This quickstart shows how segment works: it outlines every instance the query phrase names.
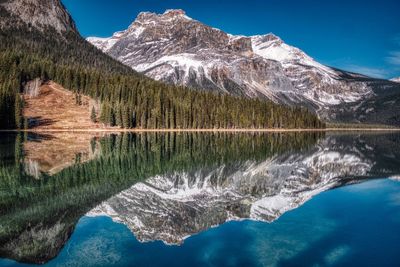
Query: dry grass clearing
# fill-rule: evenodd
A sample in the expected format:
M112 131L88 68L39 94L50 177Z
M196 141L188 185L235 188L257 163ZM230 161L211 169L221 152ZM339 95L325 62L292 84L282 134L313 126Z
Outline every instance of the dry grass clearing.
M76 97L74 93L65 89L60 85L53 82L48 82L40 87L38 96L30 97L32 96L24 95L25 106L23 113L24 117L35 123L30 127L35 130L45 130L50 129L57 130L88 129L101 129L106 128L101 124L92 122L90 118L92 106L97 106L94 100L86 96L81 95L81 105L76 104Z

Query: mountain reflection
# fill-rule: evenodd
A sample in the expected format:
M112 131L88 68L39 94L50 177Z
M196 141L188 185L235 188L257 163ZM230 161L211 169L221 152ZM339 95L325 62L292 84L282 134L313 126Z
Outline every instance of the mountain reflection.
M337 145L335 137L328 137L306 151L293 151L277 153L261 160L254 160L236 161L225 164L186 171L176 171L170 174L160 175L146 179L106 201L91 211L88 216L104 215L109 216L114 220L126 224L140 241L161 240L169 244L179 244L187 237L230 220L250 219L270 222L278 218L284 213L301 205L315 195L323 191L345 184L357 182L368 174L371 170L373 162L365 157L354 148L347 148Z
M22 262L44 263L57 256L71 235L78 220L86 214L90 216L106 215L127 225L140 241L161 240L170 244L180 244L186 237L231 220L251 219L271 222L284 213L301 205L313 196L328 189L373 178L399 175L400 138L399 134L330 134L326 136L322 133L255 133L247 134L219 133L168 133L101 135L54 133L47 135L1 135L0 148L0 256L15 259Z

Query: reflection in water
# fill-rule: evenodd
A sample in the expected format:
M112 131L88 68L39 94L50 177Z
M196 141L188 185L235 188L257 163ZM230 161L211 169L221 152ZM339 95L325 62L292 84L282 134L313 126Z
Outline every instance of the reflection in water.
M161 240L167 243L180 244L186 237L230 220L251 219L263 221L274 221L286 211L296 208L321 191L370 178L393 176L400 174L399 153L400 138L398 134L332 135L324 136L320 133L231 134L226 133L206 134L197 133L129 134L98 136L62 133L43 136L27 135L7 135L0 139L0 256L33 263L44 263L57 256L70 237L78 220L87 213L91 216L106 215L127 225L140 241Z
M55 135L43 134L31 134L26 138L28 138L27 142L23 142L24 160L25 170L26 174L31 175L37 178L40 178L41 174L45 173L49 175L53 175L68 167L69 167L77 163L83 163L93 159L100 155L100 151L97 140L105 134L99 134L82 133L78 134L74 133L60 133Z
M181 243L185 238L216 225L233 220L250 219L270 222L277 219L284 213L301 205L315 195L321 192L344 184L356 182L362 177L366 176L371 169L372 161L359 154L337 149L333 137L324 140L308 151L283 153L279 153L262 160L250 160L186 171L179 171L169 174L152 177L135 185L103 203L90 212L88 216L105 215L112 217L115 221L124 223L130 228L138 239L143 241L162 240L168 244Z
M233 220L250 219L270 222L276 219L285 212L301 205L315 195L323 191L345 184L357 182L361 179L366 178L374 165L373 158L361 151L369 148L368 143L357 147L352 144L338 143L337 137L331 136L322 140L307 150L278 153L261 160L248 160L187 171L177 171L171 174L155 176L137 184L106 201L91 211L88 216L106 215L127 225L139 240L145 241L160 240L170 244L179 244L186 238L201 231L222 223ZM348 137L349 141L354 138Z

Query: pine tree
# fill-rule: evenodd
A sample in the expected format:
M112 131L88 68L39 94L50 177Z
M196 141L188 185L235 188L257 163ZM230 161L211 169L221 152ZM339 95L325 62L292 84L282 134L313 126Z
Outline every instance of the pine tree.
M17 129L19 129L21 128L23 119L22 114L22 102L21 97L19 93L17 93L15 97L15 125Z
M90 119L91 119L92 122L96 123L97 121L97 115L95 109L95 108L96 107L92 106Z

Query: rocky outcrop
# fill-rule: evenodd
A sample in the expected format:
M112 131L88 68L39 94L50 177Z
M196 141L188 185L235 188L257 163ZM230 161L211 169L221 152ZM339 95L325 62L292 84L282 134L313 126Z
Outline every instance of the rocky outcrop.
M44 225L37 225L22 232L18 238L8 241L1 245L0 253L2 257L11 257L21 262L40 264L43 264L47 262L58 255L60 250L68 240L72 234L73 226L58 222L53 225L48 227Z
M24 95L28 96L29 97L38 97L40 93L40 88L43 84L43 81L39 78L37 78L33 80L28 82L24 85L24 92L23 90Z
M5 0L1 4L7 11L16 16L26 23L39 29L44 30L50 27L61 33L71 31L78 32L75 24L70 15L66 10L60 0Z

